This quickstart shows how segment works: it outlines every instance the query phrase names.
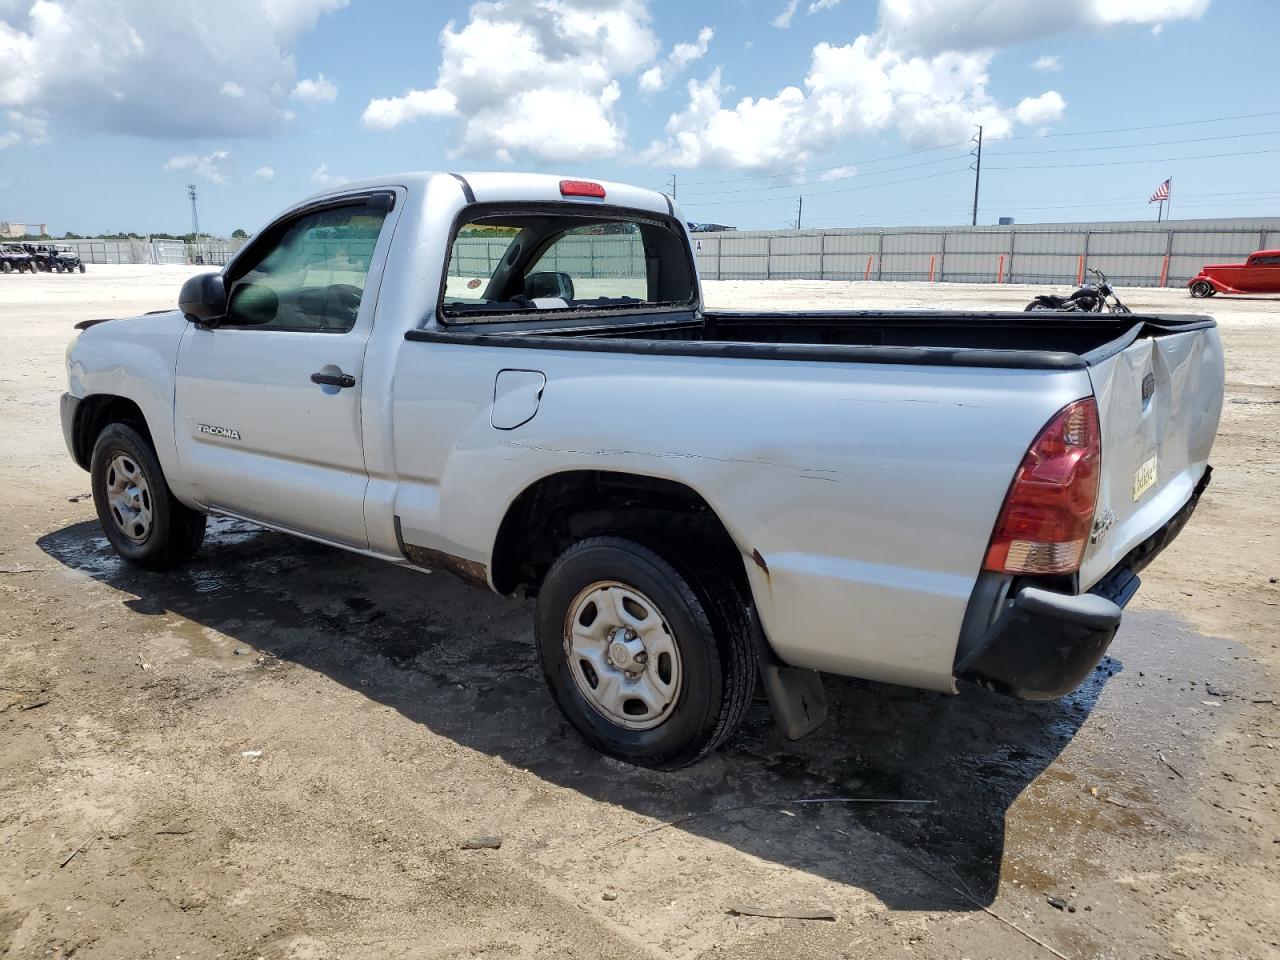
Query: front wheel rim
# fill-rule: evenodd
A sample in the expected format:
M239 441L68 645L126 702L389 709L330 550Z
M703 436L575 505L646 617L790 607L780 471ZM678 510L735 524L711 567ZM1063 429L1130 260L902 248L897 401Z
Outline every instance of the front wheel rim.
M634 731L650 730L668 720L681 693L683 668L679 647L665 617L657 606L639 590L617 581L597 581L581 590L570 605L565 619L563 649L569 671L580 694L596 713L617 726Z
M109 461L104 478L108 511L116 528L128 539L135 544L144 543L150 535L154 524L153 502L146 476L136 459L124 453L116 453Z

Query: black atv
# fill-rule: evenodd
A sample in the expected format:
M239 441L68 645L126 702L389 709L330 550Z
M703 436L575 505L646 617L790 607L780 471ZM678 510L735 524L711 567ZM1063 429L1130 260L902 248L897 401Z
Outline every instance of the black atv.
M21 245L32 258L32 262L37 270L57 273L78 271L84 274L85 268L79 256L69 246L25 243Z
M36 272L37 267L31 255L18 244L0 244L0 273L25 272Z
M54 255L51 267L55 272L65 272L69 273L77 271L82 274L86 272L85 265L76 251L71 247L64 245L50 247Z

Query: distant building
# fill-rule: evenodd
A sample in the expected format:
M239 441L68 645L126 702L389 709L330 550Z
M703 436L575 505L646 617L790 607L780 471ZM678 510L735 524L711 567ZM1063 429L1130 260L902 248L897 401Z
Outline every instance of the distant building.
M1012 225L1016 222L1012 216L1001 216L998 220L998 224L1003 226L1008 225Z
M0 237L9 238L14 238L26 235L47 235L47 224L22 223L0 220Z
M693 233L706 232L712 232L735 231L737 227L713 223L701 223L687 222L688 229Z

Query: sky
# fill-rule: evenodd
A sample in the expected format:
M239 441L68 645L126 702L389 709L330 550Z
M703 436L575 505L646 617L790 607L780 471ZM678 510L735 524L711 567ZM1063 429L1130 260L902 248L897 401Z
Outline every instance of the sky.
M631 182L675 191L688 219L751 228L793 227L803 197L802 227L969 223L973 209L972 135L983 125L984 147L978 223L1156 218L1148 197L1170 176L1174 218L1280 215L1280 102L1274 97L1274 59L1280 16L1277 0L639 0L485 0L473 4L400 0L0 0L0 220L48 223L52 233L185 232L191 228L186 183L198 185L201 229L216 234L256 230L287 205L332 183L407 170L534 170Z

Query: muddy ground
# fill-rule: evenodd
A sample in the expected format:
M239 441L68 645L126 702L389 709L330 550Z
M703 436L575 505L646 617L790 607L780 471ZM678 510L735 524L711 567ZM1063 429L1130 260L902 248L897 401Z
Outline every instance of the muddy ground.
M0 955L9 958L694 958L1280 957L1279 673L1280 579L1280 301L1189 301L1182 291L1133 291L1135 308L1211 311L1221 323L1227 354L1227 399L1212 484L1183 536L1150 568L1105 664L1080 691L1059 703L1022 704L970 688L957 698L862 682L829 680L833 717L815 736L789 744L774 729L763 700L727 748L691 770L663 775L628 768L589 751L553 710L534 662L528 604L475 592L445 575L413 573L236 523L216 522L197 562L173 576L139 573L118 562L98 533L86 476L66 456L56 414L71 323L169 306L186 269L94 266L85 276L2 277L0 299ZM1022 306L1029 289L938 284L710 283L709 299L718 306ZM739 902L830 908L835 921L735 917L728 907ZM917 804L798 804L820 797L910 799ZM462 849L475 836L500 836L500 849Z

